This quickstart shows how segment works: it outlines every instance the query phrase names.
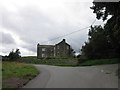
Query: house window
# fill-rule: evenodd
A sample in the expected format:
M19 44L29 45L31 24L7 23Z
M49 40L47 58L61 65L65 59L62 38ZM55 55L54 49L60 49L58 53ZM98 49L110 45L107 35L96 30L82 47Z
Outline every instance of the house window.
M46 51L46 48L42 48L42 51Z
M45 57L45 55L46 54L42 53L42 57Z
M69 46L67 46L67 49L69 49Z
M52 48L51 51L52 52L53 52Z
M59 45L58 44L57 49L59 49Z
M57 55L59 55L59 52L57 52Z
M54 46L54 56L56 56L56 55L55 52L56 54L55 48Z

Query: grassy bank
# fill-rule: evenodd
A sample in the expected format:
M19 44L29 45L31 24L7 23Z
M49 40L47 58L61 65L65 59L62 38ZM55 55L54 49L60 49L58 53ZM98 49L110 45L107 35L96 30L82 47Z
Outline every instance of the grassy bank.
M87 66L100 65L111 64L115 64L119 63L119 59L114 59L116 58L112 59L101 59L89 60L81 58L73 58L69 57L71 58L64 57L60 58L61 57L49 57L49 59L36 59L36 57L34 56L30 56L32 57L24 57L19 60L19 62L29 63L34 64L40 64L47 65L62 66Z
M26 56L21 58L26 59L39 60L76 60L78 58L70 57L66 57L56 56L52 56L44 58L38 59L37 56Z
M71 67L75 67L77 65L75 64L70 64L58 63L34 63L36 64L47 65L60 66Z
M3 84L3 88L7 88L5 87L10 88L16 88L20 86L22 86L37 75L38 73L37 69L34 67L34 66L22 63L10 62L3 62L2 65L2 74Z
M93 60L88 60L84 62L79 64L79 66L88 66L99 65L112 64L116 64L120 63L119 60L120 59L97 59Z

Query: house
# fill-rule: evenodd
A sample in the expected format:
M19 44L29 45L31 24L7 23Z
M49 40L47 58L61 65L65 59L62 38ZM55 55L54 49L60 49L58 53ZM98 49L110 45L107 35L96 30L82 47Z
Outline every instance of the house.
M37 47L37 58L44 58L52 56L58 56L65 57L72 56L72 52L73 50L70 45L66 43L65 39L62 40L62 41L55 45L42 45L38 44Z

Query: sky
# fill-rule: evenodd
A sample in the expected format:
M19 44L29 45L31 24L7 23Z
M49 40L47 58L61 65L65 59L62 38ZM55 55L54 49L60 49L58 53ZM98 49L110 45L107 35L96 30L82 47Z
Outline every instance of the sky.
M89 26L94 22L93 26L94 25L104 25L104 23L102 20L98 20L97 21L96 16L90 8L93 4L93 0L0 0L0 55L8 55L10 51L14 50L18 48L20 51L22 56L33 56L37 55L36 51L36 47L38 43L42 45L54 45L58 43L64 39L66 39L66 42L71 45L71 47L77 52L75 53L80 53L80 50L82 46L88 39L88 34L89 28L83 30L82 28L88 27ZM50 40L58 37L67 34L67 36L61 37L57 39L54 40ZM80 31L75 33L71 34L69 33L76 31L78 30Z

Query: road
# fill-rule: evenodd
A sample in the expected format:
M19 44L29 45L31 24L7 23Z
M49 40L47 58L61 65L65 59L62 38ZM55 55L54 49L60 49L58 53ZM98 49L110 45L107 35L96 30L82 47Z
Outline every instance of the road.
M115 73L118 68L118 65L116 64L112 65L106 65L94 66L90 66L70 67L51 66L49 65L34 65L40 70L40 74L37 77L32 80L25 86L22 88L118 88L118 78Z

